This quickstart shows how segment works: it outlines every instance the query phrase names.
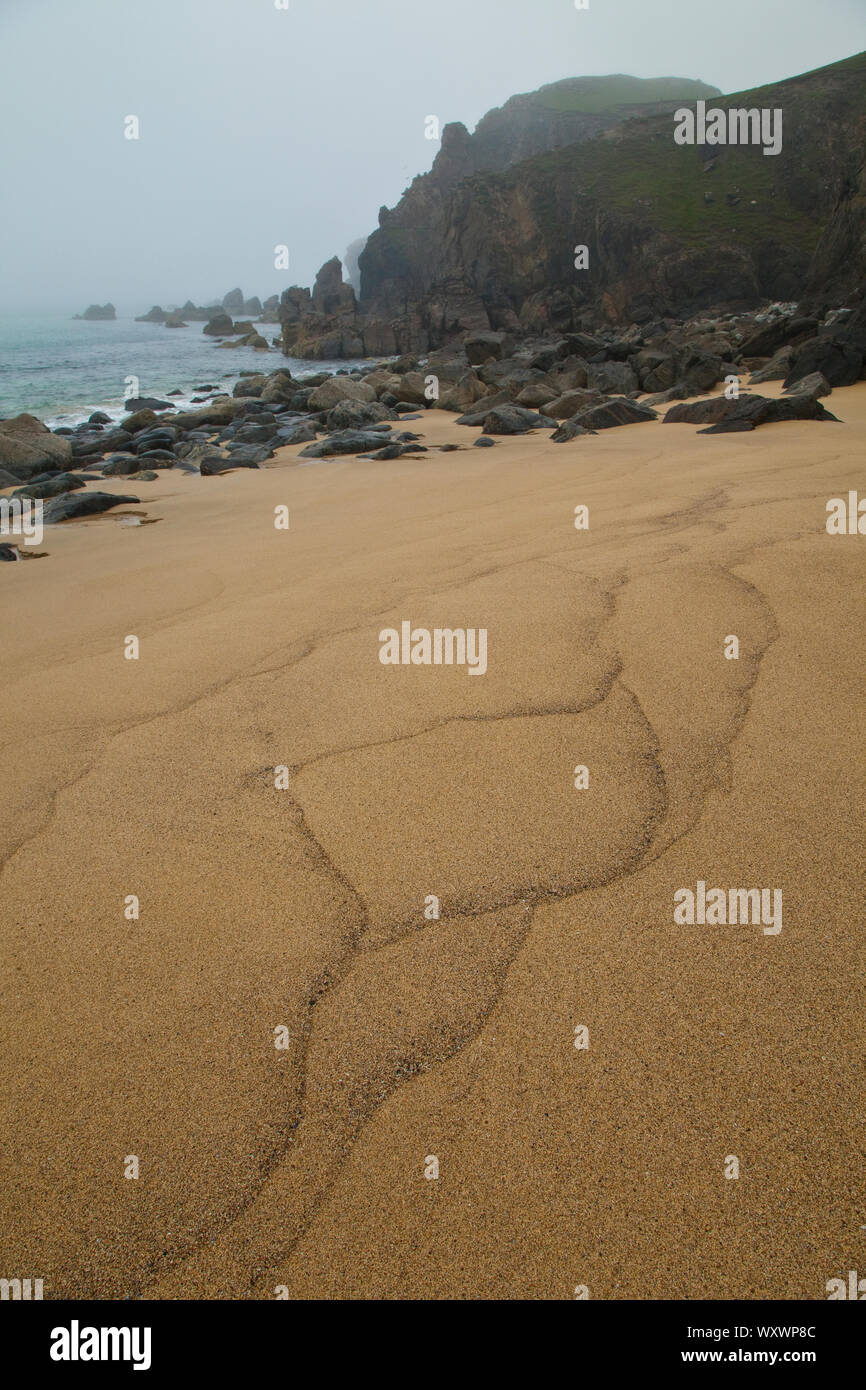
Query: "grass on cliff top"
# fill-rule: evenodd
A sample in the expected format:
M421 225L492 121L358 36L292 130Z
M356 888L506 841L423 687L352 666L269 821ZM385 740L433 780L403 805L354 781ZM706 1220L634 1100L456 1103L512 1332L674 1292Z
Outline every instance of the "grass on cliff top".
M566 79L540 88L534 95L536 103L549 110L565 114L610 114L625 106L678 100L689 101L714 98L719 95L719 89L698 80L673 77L642 79L623 74Z
M866 120L866 52L790 81L715 100L723 108L781 106L784 112L783 147L779 156L765 156L757 146L708 146L704 157L718 156L714 167L704 172L704 159L696 147L675 144L672 117L649 117L630 123L619 138L603 137L538 156L513 167L506 176L519 185L532 187L535 206L555 219L564 184L571 184L577 196L586 196L598 209L645 218L661 229L689 242L700 243L722 236L750 242L778 240L812 252L820 236L821 221L805 210L809 200L791 193L821 187L829 160L828 142L839 124ZM730 207L726 194L738 193L740 202ZM713 201L705 204L704 191L712 192Z

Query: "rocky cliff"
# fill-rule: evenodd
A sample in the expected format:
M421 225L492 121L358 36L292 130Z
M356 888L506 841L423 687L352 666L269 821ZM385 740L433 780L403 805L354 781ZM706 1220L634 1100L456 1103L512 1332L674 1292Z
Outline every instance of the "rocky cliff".
M670 89L657 96L667 113L621 117L636 79L593 79L596 84L612 83L608 109L565 112L572 125L539 113L539 99L546 90L561 103L589 99L584 78L518 98L483 119L473 137L460 125L447 126L432 172L416 179L395 209L384 209L361 257L361 325L382 350L415 351L436 347L470 330L561 331L589 321L638 322L665 315L685 315L710 306L748 307L764 300L841 295L866 277L866 53L791 80L713 100L716 106L783 110L782 152L766 157L760 145L677 145L671 111L678 104L694 105L694 88L681 103ZM509 165L509 158L541 140L556 147ZM575 268L575 248L588 247L588 269ZM607 125L600 133L584 122L599 115ZM602 84L591 95L600 109L606 95ZM522 132L509 148L509 128ZM577 141L557 143L579 129Z

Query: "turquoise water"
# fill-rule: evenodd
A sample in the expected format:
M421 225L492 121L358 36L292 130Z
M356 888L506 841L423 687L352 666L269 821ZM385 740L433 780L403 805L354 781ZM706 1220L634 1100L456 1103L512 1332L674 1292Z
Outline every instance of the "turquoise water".
M168 329L159 324L139 323L130 318L119 318L114 322L84 321L53 314L0 315L0 417L7 418L26 411L53 425L73 425L86 419L93 410L100 409L117 419L123 412L126 376L138 377L138 395L167 398L167 393L178 388L184 396L170 399L180 408L188 403L196 385L213 384L230 392L242 369L264 372L287 366L295 376L357 365L349 362L313 362L284 357L277 347L266 353L247 348L220 349L212 339L203 335L203 323L190 323L186 329ZM279 332L278 324L255 325L270 345Z

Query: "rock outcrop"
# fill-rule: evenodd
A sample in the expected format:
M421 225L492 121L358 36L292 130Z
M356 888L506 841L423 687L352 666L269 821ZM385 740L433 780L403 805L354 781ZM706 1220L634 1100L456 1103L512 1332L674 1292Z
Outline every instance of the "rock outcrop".
M639 116L509 167L480 169L484 158L502 164L508 157L507 140L500 141L491 114L470 137L464 127L447 126L431 173L417 177L397 207L380 211L379 223L360 257L362 334L367 323L384 324L393 332L396 350L421 352L478 331L559 332L591 323L646 322L667 316L685 317L708 307L747 309L767 299L789 300L833 286L839 296L866 279L866 198L864 194L863 133L866 116L866 53L802 76L717 101L720 107L783 109L784 135L781 152L769 158L755 145L685 146L675 144L672 114ZM576 246L587 247L587 268L577 268Z
M115 306L109 302L102 306L93 304L88 307L83 314L73 316L76 320L99 321L112 321L116 320L116 313Z

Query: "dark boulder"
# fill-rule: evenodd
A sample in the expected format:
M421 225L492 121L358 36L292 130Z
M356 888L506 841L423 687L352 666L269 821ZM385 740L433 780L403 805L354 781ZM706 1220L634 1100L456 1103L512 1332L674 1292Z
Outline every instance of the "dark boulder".
M783 346L797 344L812 336L818 328L817 319L806 317L782 318L761 327L742 341L740 348L740 355L744 358L770 356Z
M852 385L860 379L864 366L864 353L856 343L835 336L812 339L796 351L789 371L784 380L785 388L815 373L821 373L832 387Z
M382 445L381 433L371 431L346 430L330 435L324 439L308 445L300 451L299 458L319 458L345 454L362 453L379 449Z
M577 437L597 434L597 430L588 428L577 419L577 418L564 421L551 435L551 441L557 443L568 442Z
M807 395L815 399L832 394L832 386L821 373L814 373L797 381L790 386L784 388L787 394Z
M30 482L23 486L16 489L12 496L29 497L33 499L49 499L82 488L87 484L85 480L73 474L63 473L52 476L49 480L39 482Z
M102 471L104 476L124 476L137 471L140 466L138 458L134 454L118 453L107 457L102 464Z
M733 413L738 404L738 400L727 399L724 395L674 405L664 416L663 423L683 423L705 425L717 423ZM744 394L739 399L740 401L754 398Z
M133 496L120 496L95 491L68 493L54 499L44 508L43 519L45 523L52 524L76 518L97 515L115 507L129 503L140 503L140 498Z
M739 400L731 403L735 408L716 423L698 433L707 434L750 431L763 424L802 420L824 420L837 421L836 417L824 408L819 401L808 395L794 395L777 400L756 396L741 396Z
M213 315L205 325L202 331L204 335L213 336L224 336L231 335L234 330L234 325L232 319L228 314L220 312Z
M489 410L483 419L482 425L485 435L509 435L522 434L537 428L555 428L557 422L550 417L516 405L502 405Z
M171 409L171 403L157 398L141 397L136 398L130 398L125 401L125 409L129 412L134 412L142 410L150 410L155 412L169 410Z
M574 420L588 430L594 430L650 421L655 421L657 417L656 412L649 407L625 397L615 397L595 406L591 406L581 411Z

